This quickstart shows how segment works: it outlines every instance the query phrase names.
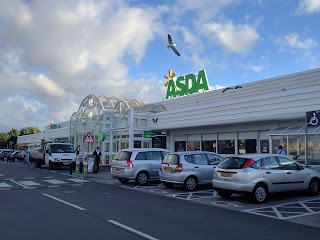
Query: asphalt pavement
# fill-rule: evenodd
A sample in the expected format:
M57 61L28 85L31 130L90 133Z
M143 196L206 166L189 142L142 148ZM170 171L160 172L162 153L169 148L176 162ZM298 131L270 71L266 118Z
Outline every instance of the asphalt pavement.
M59 169L52 171L46 168L38 169L29 164L18 163L8 164L0 161L0 213L1 239L22 239L26 240L45 239L148 239L156 240L161 239L220 239L224 240L235 239L318 239L320 235L320 228L308 226L304 223L297 224L286 220L258 215L237 209L232 209L202 202L206 199L212 202L219 201L213 190L204 187L193 193L184 192L182 188L177 187L169 191L158 182L153 182L144 187L140 187L131 182L123 184L111 177L109 168L103 168L97 173L89 173L88 178L76 177L73 173L70 177L68 169ZM181 198L182 194L185 194L185 198Z

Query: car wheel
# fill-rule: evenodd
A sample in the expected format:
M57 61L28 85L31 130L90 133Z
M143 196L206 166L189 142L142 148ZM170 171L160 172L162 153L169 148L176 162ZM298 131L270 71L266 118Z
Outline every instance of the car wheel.
M318 196L320 191L320 181L318 179L314 178L312 179L311 180L309 184L308 191L311 196Z
M8 158L6 157L4 157L4 161L8 161Z
M187 178L184 183L184 188L188 191L192 191L196 189L198 184L197 179L193 176L191 176Z
M14 158L14 161L17 162L18 162L18 158Z
M173 188L175 184L173 183L168 182L164 182L164 185L168 188Z
M54 163L51 161L49 161L49 166L50 170L54 170Z
M230 198L233 193L228 191L218 190L217 192L220 197L225 198Z
M253 202L258 203L263 203L267 200L268 194L268 192L267 187L263 184L257 184L254 189L251 195Z
M136 184L140 185L144 185L146 184L148 180L148 176L147 172L140 172L137 176L135 180Z
M129 179L128 179L120 178L122 179L117 179L122 183L128 183Z

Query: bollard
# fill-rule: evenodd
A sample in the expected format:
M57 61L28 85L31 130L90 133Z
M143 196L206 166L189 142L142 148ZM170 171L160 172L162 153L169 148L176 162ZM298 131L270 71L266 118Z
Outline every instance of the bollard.
M83 161L83 169L84 177L86 178L88 175L88 161L89 160L85 159Z
M69 172L70 170L69 175L72 175L73 161L71 161L69 167Z
M76 161L76 176L79 176L80 160L78 158Z

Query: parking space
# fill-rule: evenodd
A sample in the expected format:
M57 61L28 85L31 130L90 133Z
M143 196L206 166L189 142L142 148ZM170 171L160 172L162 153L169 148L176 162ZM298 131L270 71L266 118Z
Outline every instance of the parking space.
M203 204L210 206L225 208L237 211L242 211L251 214L259 215L265 217L269 217L287 221L298 222L302 224L313 226L320 228L320 197L311 197L302 192L272 195L266 203L262 204L256 204L249 201L248 197L241 195L235 194L231 197L227 199L222 198L209 186L202 186L197 191L189 192L185 191L181 186L176 186L171 189L167 188L162 184L158 182L154 182L150 183L145 186L138 186L133 183L122 184L118 182L113 182L113 185L117 185L121 187L133 190L140 191L172 198ZM311 221L310 219L317 219Z

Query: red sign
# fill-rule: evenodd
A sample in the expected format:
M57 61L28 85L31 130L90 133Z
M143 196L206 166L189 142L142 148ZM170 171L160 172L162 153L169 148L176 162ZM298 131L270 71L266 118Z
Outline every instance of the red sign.
M91 133L89 132L88 132L83 142L86 143L94 143L94 139Z

